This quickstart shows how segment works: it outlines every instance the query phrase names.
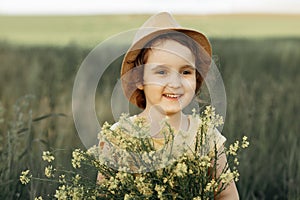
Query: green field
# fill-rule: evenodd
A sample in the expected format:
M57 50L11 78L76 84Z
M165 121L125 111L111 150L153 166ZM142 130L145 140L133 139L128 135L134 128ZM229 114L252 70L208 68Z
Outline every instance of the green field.
M55 183L36 181L26 186L22 185L18 180L21 171L30 167L35 176L43 177L45 164L41 159L41 150L55 150L57 154L56 164L70 169L71 150L79 147L84 148L77 134L72 117L72 89L75 77L80 65L93 47L111 35L140 26L148 16L130 16L45 17L47 16L32 17L0 16L0 146L0 199L31 199L35 196L55 192ZM223 132L229 143L246 134L250 141L250 148L242 153L240 160L240 180L237 184L242 200L281 199L296 200L300 198L300 141L299 132L300 104L299 100L300 70L300 29L299 24L300 16L260 15L218 15L214 16L175 16L182 25L203 30L210 37L215 59L225 84L227 99L227 114ZM97 116L107 116L98 121L112 120L110 104L110 94L119 76L120 58L110 65L98 85L96 99L96 108ZM101 56L105 57L115 51L116 46L109 46ZM95 178L96 172L91 170L91 179Z
M62 46L72 42L79 44L81 46L93 47L102 41L115 34L140 27L145 20L150 16L148 15L101 15L97 16L0 16L0 40L6 40L13 43L29 45L58 45ZM247 38L286 37L300 37L300 28L299 23L300 19L300 15L262 15L207 15L199 16L175 15L176 20L183 26L190 27L205 32L209 38Z

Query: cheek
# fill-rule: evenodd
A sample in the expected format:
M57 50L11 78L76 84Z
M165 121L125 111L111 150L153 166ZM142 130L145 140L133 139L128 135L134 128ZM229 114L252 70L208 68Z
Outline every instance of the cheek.
M147 83L153 82L152 81L154 78L151 72L146 68L144 68L143 75L143 82L146 86Z
M191 78L184 80L184 83L185 87L187 90L195 92L196 88L196 78Z
M148 84L144 85L144 92L146 96L148 96L152 97L158 95L160 95L162 93L163 87L159 86L155 84Z
M152 87L164 87L168 82L168 78L166 77L161 77L156 75L150 74L148 74L144 76L144 85L148 85Z

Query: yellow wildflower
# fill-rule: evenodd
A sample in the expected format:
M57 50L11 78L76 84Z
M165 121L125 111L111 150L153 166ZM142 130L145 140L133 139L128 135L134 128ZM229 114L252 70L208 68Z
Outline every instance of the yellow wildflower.
M66 186L64 185L60 186L59 186L58 190L56 190L56 192L54 196L56 198L59 200L63 200L67 199L68 194L67 191Z
M243 148L247 148L249 145L249 143L247 139L248 139L247 136L244 136L242 139L242 143L241 147Z
M151 187L151 183L146 181L145 179L146 179L145 177L141 176L137 176L134 182L135 182L137 188L140 193L144 195L151 195L153 191L152 191Z
M236 182L240 179L239 178L240 174L239 174L238 170L235 170L231 173L233 173L234 179Z
M202 200L200 196L196 196L198 197L194 197L193 200Z
M64 174L63 174L59 176L59 183L66 183L65 176Z
M99 155L99 151L98 153L99 147L95 145L93 146L86 151L87 155L94 156L94 157L98 157Z
M157 185L155 187L155 192L156 190L158 194L158 198L160 199L163 199L163 193L165 190L165 186Z
M234 142L236 143L230 145L229 147L229 151L228 149L227 154L229 154L235 156L237 155L237 152L239 148L239 141Z
M21 173L20 180L22 184L26 184L30 182L30 180L32 177L32 175L29 175L30 170L25 170L27 171L22 171Z
M86 158L82 155L84 154L82 150L78 149L75 149L72 153L72 166L75 168L80 168L81 166L81 161L86 160Z
M43 151L42 159L45 161L49 162L49 163L53 161L55 158L49 151Z
M239 165L239 161L237 157L234 159L234 163L237 165Z
M84 199L84 190L82 186L80 187L73 187L70 195L72 198L72 200L80 200Z
M74 178L73 176L73 182L76 186L78 184L80 179L81 179L81 176L78 174L76 174Z
M174 171L175 175L179 177L183 177L187 172L187 167L185 163L178 163L176 166L175 170Z
M218 184L213 178L206 186L205 191L209 192L210 191L215 191L215 193L218 189Z
M133 196L129 194L125 194L124 199L125 200L131 200L135 198Z
M220 175L221 182L225 184L227 184L231 182L234 178L234 174L232 172L228 171L227 172Z
M119 171L116 175L116 178L118 178L122 184L125 184L126 180L127 182L129 178L130 177L128 173L127 172L123 172Z
M45 171L44 172L46 177L51 178L49 177L54 177L53 172L56 170L54 169L53 168L50 164L50 166L45 167Z
M112 194L116 194L115 193L114 189L115 191L118 187L119 181L113 177L110 177L109 181L109 185L108 189Z
M199 165L201 170L202 171L206 171L210 166L211 168L211 158L208 156L203 156L202 155L201 160L199 164L201 165Z

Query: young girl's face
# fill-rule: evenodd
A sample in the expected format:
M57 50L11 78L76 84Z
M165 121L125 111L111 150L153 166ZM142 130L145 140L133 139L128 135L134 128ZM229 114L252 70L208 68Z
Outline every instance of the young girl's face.
M196 77L195 58L190 49L183 45L173 40L164 40L166 41L161 41L154 45L148 53L144 69L143 84L140 88L144 90L146 101L146 111L150 109L154 106L165 115L171 115L179 113L191 102L195 93L196 85Z

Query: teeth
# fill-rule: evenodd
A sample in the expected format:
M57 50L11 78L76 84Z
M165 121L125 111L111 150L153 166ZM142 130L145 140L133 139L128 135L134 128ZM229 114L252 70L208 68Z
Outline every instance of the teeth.
M166 97L173 98L177 98L181 95L175 94L165 94Z

